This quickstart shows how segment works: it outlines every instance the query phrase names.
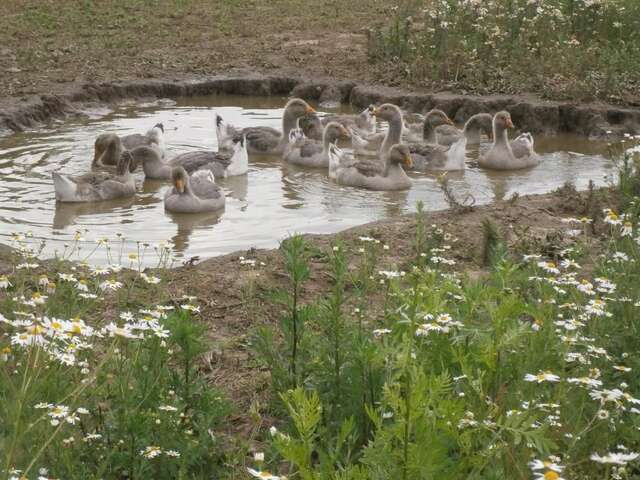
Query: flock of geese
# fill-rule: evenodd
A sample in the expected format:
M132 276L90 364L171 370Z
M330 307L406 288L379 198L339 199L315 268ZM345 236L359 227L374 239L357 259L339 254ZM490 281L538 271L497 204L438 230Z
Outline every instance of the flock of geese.
M434 109L424 115L404 114L398 106L388 103L367 108L359 114L318 116L314 108L302 99L295 98L288 101L284 109L281 130L268 127L237 128L215 114L218 151L199 150L178 155L170 159L166 158L163 124L159 123L144 135L136 134L121 137L110 132L97 136L91 172L78 176L69 176L53 172L56 199L61 202L94 202L134 196L137 188L132 174L140 165L146 178L170 180L174 186L165 194L164 203L166 211L181 213L195 213L219 210L225 206L225 195L214 179L247 174L249 154L277 155L290 164L327 170L329 177L338 184L375 190L401 190L410 188L412 183L406 172L411 169L419 171L451 171L465 169L466 149L468 144L481 145L478 163L481 168L507 170L527 168L539 163L540 157L535 153L533 138L528 132L509 142L507 130L514 127L509 112L503 111L494 114L480 113L471 117L459 130L442 110ZM388 122L388 129L379 132L378 119ZM351 141L350 150L339 148L339 143ZM482 143L483 134L488 137L489 142Z

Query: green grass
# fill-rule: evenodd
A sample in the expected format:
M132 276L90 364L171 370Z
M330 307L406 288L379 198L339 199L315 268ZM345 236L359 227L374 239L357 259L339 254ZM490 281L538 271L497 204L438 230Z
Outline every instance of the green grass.
M424 2L405 0L393 9L390 19L371 31L369 46L369 58L375 62L401 62L403 68L397 69L414 82L432 83L479 91L500 92L532 91L555 97L623 99L637 90L640 77L640 4L633 0L614 0L607 2L591 2L583 0L553 0L542 2L528 2L524 0L493 0L478 2L455 0Z
M451 240L440 229L418 229L426 260L405 271L379 271L375 261L380 244L368 237L352 248L343 245L330 251L332 286L317 302L298 307L309 313L297 335L297 370L283 368L292 351L290 314L285 314L280 329L259 329L254 344L274 377L273 411L290 419L266 437L274 449L265 464L256 461L256 470L287 472L303 479L420 479L443 478L460 479L547 478L586 479L634 479L639 447L640 384L637 377L640 294L638 231L637 163L628 157L622 166L619 189L596 227L606 238L604 252L596 251L588 226L592 219L569 219L583 234L561 248L517 252L498 239L494 226L486 223L489 274L476 281L468 278L447 260ZM296 238L297 262L288 261L290 278L298 278L306 263L305 248ZM612 463L609 452L630 454L627 466ZM345 270L346 257L361 256L361 267ZM382 313L374 296L384 294ZM285 245L285 254L289 259L294 251ZM282 303L291 305L294 293Z

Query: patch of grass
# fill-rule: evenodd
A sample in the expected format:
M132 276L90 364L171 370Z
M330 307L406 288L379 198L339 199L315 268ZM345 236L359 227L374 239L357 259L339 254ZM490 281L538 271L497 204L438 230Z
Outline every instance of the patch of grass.
M621 99L637 90L640 76L640 36L638 28L640 4L634 0L615 0L606 2L585 0L552 0L546 1L508 0L424 2L406 0L389 9L389 20L370 31L368 51L371 61L399 63L402 67L395 70L411 78L442 85L479 91L504 92L532 91L555 97Z
M275 471L310 479L321 478L367 479L494 478L555 478L561 469L563 478L633 479L631 462L640 456L636 415L640 392L640 383L632 372L639 366L637 309L640 304L640 254L636 238L640 223L638 196L628 186L633 185L635 170L622 169L619 187L633 197L622 212L605 211L606 248L597 256L586 233L587 220L566 219L567 224L583 225L584 231L568 240L547 236L534 251L510 251L490 221L483 224L486 263L492 267L486 276L473 280L456 271L447 232L419 227L418 242L427 253L423 263L415 262L409 271L389 270L367 263L377 257L375 238L363 237L352 247L340 245L328 251L332 266L331 285L310 309L299 357L306 358L298 373L304 381L277 386L274 400L290 420L270 433L272 457L257 465L257 471ZM362 257L367 283L361 274L347 275L345 257ZM289 345L287 331L270 338L273 352L282 338ZM382 294L384 309L374 309L376 295ZM357 312L349 312L347 305L359 305Z

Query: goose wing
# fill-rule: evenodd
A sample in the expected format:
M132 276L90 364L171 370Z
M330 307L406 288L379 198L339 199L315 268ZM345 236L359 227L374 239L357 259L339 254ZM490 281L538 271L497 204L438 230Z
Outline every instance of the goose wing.
M246 140L253 149L260 152L268 152L276 148L280 140L281 135L280 131L270 127L250 127L243 130Z
M323 149L322 144L318 142L311 139L305 139L298 142L298 146L300 153L301 158L309 158L322 153Z
M214 177L210 170L201 170L193 173L190 178L190 183L194 194L198 197L204 199L220 199L223 195L222 189L214 183Z
M225 150L220 152L206 151L197 151L181 154L173 158L169 163L173 166L182 166L189 174L203 168L208 168L215 163L220 165L224 170L231 164L231 153Z
M371 160L362 160L357 162L352 165L359 173L367 177L371 177L378 176L382 174L384 169L383 165L379 161Z

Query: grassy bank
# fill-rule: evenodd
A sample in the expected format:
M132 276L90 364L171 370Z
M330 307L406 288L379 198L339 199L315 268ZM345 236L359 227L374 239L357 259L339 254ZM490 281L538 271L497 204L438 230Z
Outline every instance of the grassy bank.
M254 253L211 266L225 281L218 291L210 269L162 269L170 260L166 245L122 251L123 239L96 241L96 248L108 249L111 264L93 268L78 258L74 243L52 260L39 260L40 242L16 236L14 249L3 262L0 283L0 337L2 478L247 478L364 479L409 478L634 478L640 439L637 427L639 410L637 311L640 305L638 232L640 179L631 158L621 164L621 181L616 189L578 193L569 186L556 194L564 212L559 230L543 229L544 235L529 234L524 212L533 208L537 221L550 210L514 197L506 205L523 203L519 224L499 228L490 208L482 216L480 251L470 256L469 242L479 235L451 213L438 225L419 209L408 230L396 224L384 236L360 234L320 242L293 236L267 257ZM159 268L142 270L140 256L157 255ZM252 390L234 390L245 376L253 377ZM225 331L235 324L240 332L225 340ZM221 310L241 308L235 317L220 315ZM244 275L239 285L231 271Z
M425 85L441 85L473 91L498 92L536 92L550 98L601 98L613 101L620 101L634 94L640 86L640 19L640 4L632 0L597 1L589 0L553 0L549 1L505 0L476 1L472 0L439 1L427 2L407 0L392 8L391 18L388 23L372 31L369 43L369 56L373 61L401 63L397 71L408 78L421 80Z
M240 69L356 79L402 87L482 93L531 92L555 99L599 99L619 103L637 103L639 86L639 5L633 0L598 1L584 0L525 1L495 0L485 2L453 0L443 2L406 0L397 4L368 0L348 6L334 0L313 1L313 9L307 0L248 1L170 0L111 1L73 0L7 0L0 5L0 59L5 67L0 71L0 82L6 95L57 92L65 83L196 74L224 73L232 69Z

